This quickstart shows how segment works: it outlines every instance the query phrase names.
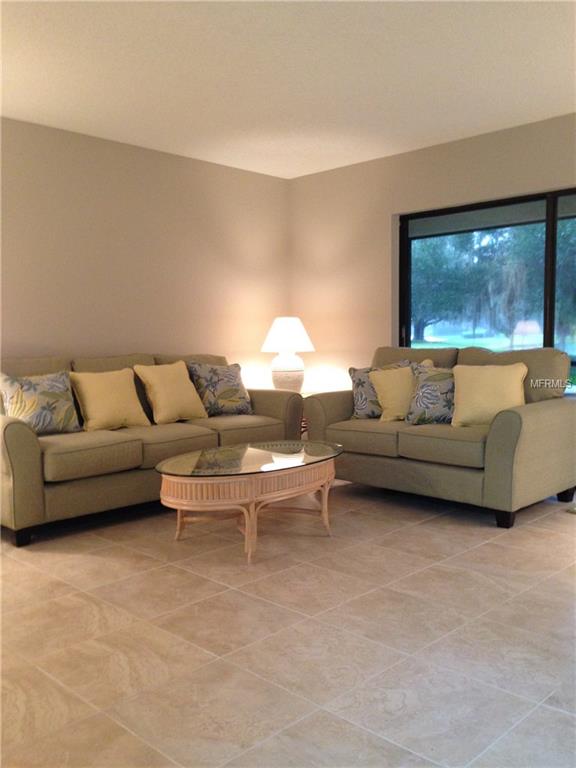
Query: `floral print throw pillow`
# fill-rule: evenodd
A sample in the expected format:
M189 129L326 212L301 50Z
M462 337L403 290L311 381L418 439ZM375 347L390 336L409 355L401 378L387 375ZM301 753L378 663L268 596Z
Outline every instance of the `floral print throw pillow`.
M451 424L454 408L454 373L449 369L430 368L417 372L416 377L416 386L406 421L411 424L415 425L439 423L444 424Z
M0 373L0 386L5 413L8 416L20 419L29 425L38 435L74 432L81 430L72 395L69 372L63 371L57 373L25 377L11 377Z
M349 368L349 374L352 380L353 399L354 409L353 418L363 419L380 418L382 414L382 408L380 404L374 387L369 377L370 372L377 370L381 370L395 368L400 368L410 366L414 375L417 375L419 371L428 370L432 364L432 360L427 360L422 363L417 363L406 360L401 361L384 366L380 368Z
M193 382L201 398L208 415L213 416L227 414L252 414L251 399L242 382L240 365L236 364L224 366L218 366L205 363L188 362L187 366Z

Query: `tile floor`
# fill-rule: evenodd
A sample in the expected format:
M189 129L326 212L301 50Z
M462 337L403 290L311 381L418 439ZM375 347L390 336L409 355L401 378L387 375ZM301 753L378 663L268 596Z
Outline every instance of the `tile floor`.
M76 521L23 549L2 542L3 662L3 768L219 768L403 768L434 766L486 768L574 768L576 751L575 641L576 517L565 510L569 505L546 501L519 513L514 530L496 529L492 516L468 507L338 483L332 494L333 537L328 538L316 518L293 512L271 513L262 520L258 552L252 567L245 564L241 539L233 521L207 522L188 529L182 542L173 543L174 516L158 507L120 513L109 520Z

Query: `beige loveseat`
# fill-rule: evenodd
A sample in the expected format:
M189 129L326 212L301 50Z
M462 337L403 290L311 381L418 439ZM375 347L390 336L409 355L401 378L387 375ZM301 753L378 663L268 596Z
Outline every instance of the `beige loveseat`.
M197 449L249 442L300 438L302 399L298 393L278 390L250 390L253 415L225 415L185 422L110 430L38 436L23 422L0 415L2 450L2 525L14 532L14 541L19 545L28 543L34 528L49 522L152 501L159 499L160 477L153 467L163 459ZM212 355L167 355L133 354L124 356L97 358L16 358L2 360L2 371L8 375L25 376L68 370L91 372L116 370L137 364L148 365L194 360L218 365L227 364L224 357ZM138 393L145 408L151 414L142 388Z
M343 445L345 451L336 461L337 478L374 486L466 503L495 510L498 527L512 527L517 510L555 494L563 501L571 501L576 483L576 399L565 397L563 383L568 378L569 360L565 353L552 349L539 349L500 353L477 348L453 349L421 349L382 347L375 351L372 366L379 367L404 359L418 362L430 357L437 367L452 367L457 363L467 365L505 364L522 361L529 367L525 383L526 405L500 412L489 427L456 427L440 424L414 426L400 421L388 423L375 419L354 419L352 391L319 394L306 398L304 407L310 439L335 441Z

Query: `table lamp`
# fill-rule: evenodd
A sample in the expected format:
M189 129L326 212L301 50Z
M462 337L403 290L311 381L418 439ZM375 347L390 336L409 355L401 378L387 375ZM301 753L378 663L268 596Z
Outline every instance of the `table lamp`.
M304 379L304 364L302 358L298 356L296 352L311 352L316 351L299 317L277 317L273 322L261 349L262 352L273 352L278 353L271 363L273 384L276 389L285 389L300 392Z

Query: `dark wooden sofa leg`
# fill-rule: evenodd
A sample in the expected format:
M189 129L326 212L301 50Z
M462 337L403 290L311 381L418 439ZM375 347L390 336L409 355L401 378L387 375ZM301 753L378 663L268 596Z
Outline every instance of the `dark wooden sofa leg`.
M32 529L28 528L29 529L24 529L12 531L11 536L13 545L17 547L21 547L30 544L32 536Z
M496 511L495 514L496 519L497 527L502 528L511 528L514 526L515 518L515 512L501 511Z
M559 502L571 502L574 498L574 496L576 491L576 487L573 487L558 493L557 498Z

